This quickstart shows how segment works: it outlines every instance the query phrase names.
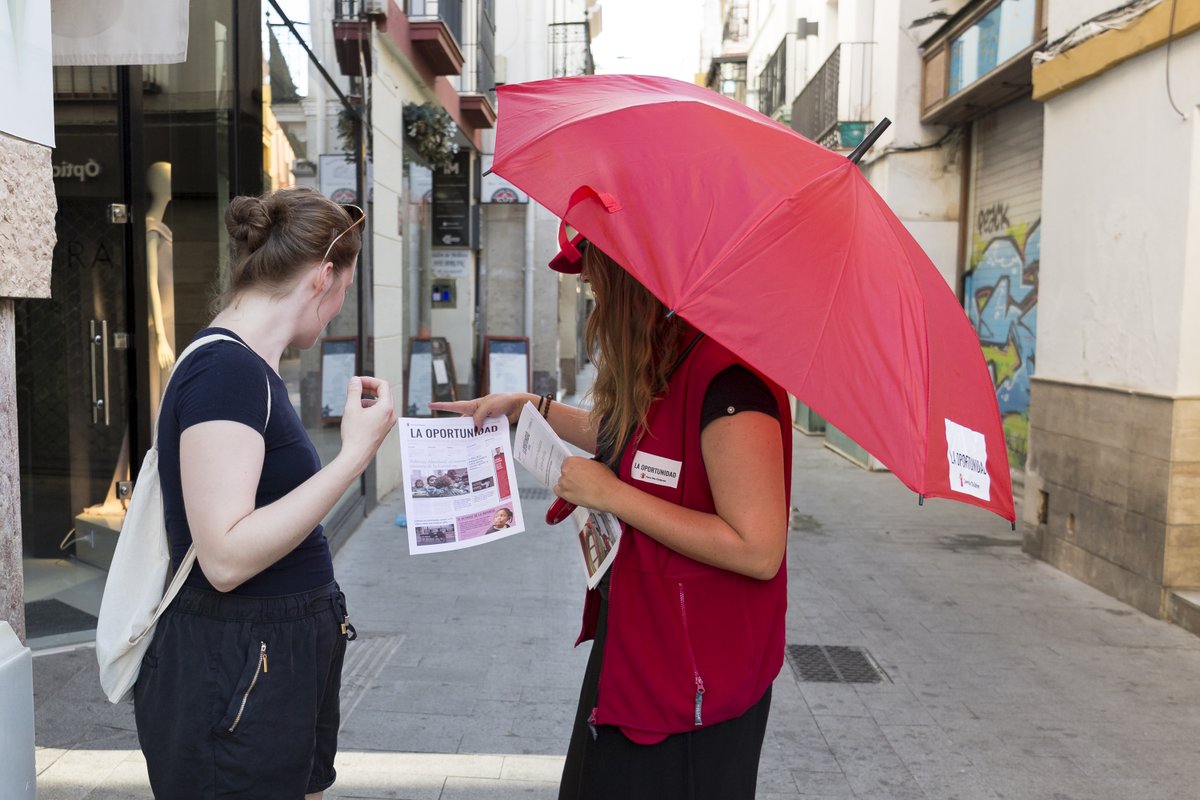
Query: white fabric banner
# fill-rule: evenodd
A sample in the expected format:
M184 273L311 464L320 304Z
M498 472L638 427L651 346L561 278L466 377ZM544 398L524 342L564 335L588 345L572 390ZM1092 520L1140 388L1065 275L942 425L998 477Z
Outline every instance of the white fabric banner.
M0 4L0 75L5 77L0 83L0 131L24 139L50 147L55 146L52 94L52 78L50 40L50 16L44 4L38 0L10 0Z
M51 0L53 64L58 65L108 65L181 63L186 60L187 52L189 0Z

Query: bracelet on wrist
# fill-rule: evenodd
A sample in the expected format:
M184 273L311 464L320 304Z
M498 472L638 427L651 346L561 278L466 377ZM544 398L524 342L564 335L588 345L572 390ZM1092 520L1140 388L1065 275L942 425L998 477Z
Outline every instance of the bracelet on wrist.
M539 406L542 415L544 419L548 419L548 413L553 400L553 395L549 393L543 396L545 402L544 407Z

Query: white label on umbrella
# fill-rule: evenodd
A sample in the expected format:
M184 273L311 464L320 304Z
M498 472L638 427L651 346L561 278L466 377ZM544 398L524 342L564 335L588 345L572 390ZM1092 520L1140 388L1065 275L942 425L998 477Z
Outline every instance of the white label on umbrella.
M950 486L952 490L971 495L984 500L990 499L990 478L987 471L987 461L986 442L983 434L945 419Z
M631 470L631 478L636 481L642 481L670 487L677 489L682 466L682 462L669 459L641 451L637 451L633 460Z

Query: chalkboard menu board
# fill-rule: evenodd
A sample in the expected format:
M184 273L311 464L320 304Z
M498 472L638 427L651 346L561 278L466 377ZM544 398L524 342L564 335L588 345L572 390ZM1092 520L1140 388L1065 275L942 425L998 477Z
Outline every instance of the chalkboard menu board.
M486 336L484 343L482 393L517 392L530 392L529 340L525 337Z
M432 245L436 247L475 247L470 200L470 156L466 150L459 152L449 168L434 170L432 178Z
M403 416L416 417L434 416L427 403L434 401L453 401L458 399L454 366L449 344L444 337L412 338L409 344L408 366L406 372L404 408Z
M341 419L345 404L349 379L357 374L357 339L353 337L328 337L321 341L321 422L335 422Z

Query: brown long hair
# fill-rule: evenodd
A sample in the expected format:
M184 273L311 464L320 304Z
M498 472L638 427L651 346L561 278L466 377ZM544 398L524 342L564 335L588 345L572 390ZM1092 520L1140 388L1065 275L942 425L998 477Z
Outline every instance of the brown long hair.
M230 236L230 269L228 281L213 302L214 314L226 307L236 295L249 289L276 291L286 289L301 271L321 257L332 241L353 223L349 213L339 205L312 188L300 186L287 188L259 196L238 196L231 199L225 213L225 223ZM353 267L361 245L361 225L337 240L329 254L337 273Z
M598 442L602 451L608 448L613 463L618 460L627 439L637 427L645 424L649 408L654 399L666 391L670 371L680 351L688 327L677 317L667 318L668 309L633 276L597 247L589 244L584 253L583 273L592 286L596 304L587 322L585 336L586 345L596 367L596 376L590 391L593 401L590 422L598 429Z

